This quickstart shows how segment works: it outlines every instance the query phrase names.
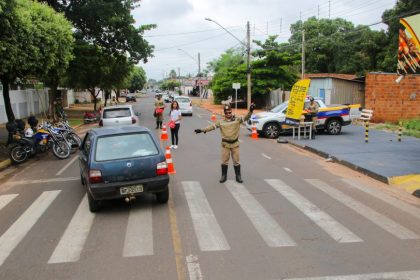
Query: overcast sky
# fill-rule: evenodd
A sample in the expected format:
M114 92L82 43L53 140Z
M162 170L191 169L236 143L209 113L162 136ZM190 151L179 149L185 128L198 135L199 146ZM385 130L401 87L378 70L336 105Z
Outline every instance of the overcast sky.
M216 59L229 48L240 46L240 42L213 22L203 20L209 17L227 29L243 42L246 38L246 22L250 21L251 31L251 40L259 40L264 41L268 35L278 35L278 40L282 42L287 41L290 35L290 25L302 18L304 20L313 16L324 18L335 18L340 17L352 22L356 25L361 24L368 25L381 21L381 16L384 10L394 7L397 0L257 0L142 0L139 8L135 9L133 13L137 25L152 24L157 24L157 28L144 34L149 43L155 46L154 57L150 58L148 63L139 65L145 69L148 78L160 80L173 69L183 75L190 74L194 76L198 71L198 53L200 53L202 70L206 68L208 62ZM373 26L374 29L382 29L386 27L382 24Z

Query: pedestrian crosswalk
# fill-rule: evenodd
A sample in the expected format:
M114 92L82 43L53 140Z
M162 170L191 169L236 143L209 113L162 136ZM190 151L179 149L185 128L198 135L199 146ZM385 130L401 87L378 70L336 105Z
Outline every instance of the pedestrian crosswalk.
M345 243L360 243L367 242L361 232L354 225L358 223L370 223L386 234L391 234L393 238L403 240L420 239L419 228L409 228L401 224L395 217L391 218L354 198L340 188L334 187L319 179L305 179L301 181L314 191L333 202L337 202L358 218L349 225L344 221L339 221L323 207L316 204L315 200L301 193L293 186L280 179L266 179L260 183L271 190L274 199L285 199L292 206L292 210L308 218L309 226L321 229L331 241L338 245ZM221 222L225 217L220 217L220 212L214 211L217 203L208 197L205 183L197 181L181 181L178 187L185 199L187 215L183 216L194 235L200 251L205 252L226 251L233 250L231 245L234 241L227 238L235 235L239 236L240 232L232 233L230 227L228 235L222 225L227 221ZM287 228L284 215L276 216L269 212L266 206L247 185L228 180L222 187L230 196L226 198L231 202L231 206L245 214L239 218L254 229L258 238L269 248L300 247L300 239L293 236L293 230ZM90 233L95 226L95 215L89 211L87 198L85 195L76 208L64 231L57 238L58 242L49 254L48 264L71 263L79 261ZM128 209L126 227L121 229L120 235L124 243L120 253L121 257L134 257L151 256L155 254L153 212L154 207L150 204L139 208ZM60 190L43 191L4 232L0 232L0 268L23 239L28 235L41 216L48 211L54 211L49 207L58 197L66 194ZM402 217L409 215L420 221L420 209L367 186L363 186L354 180L344 179L339 181L339 185L376 199L391 208L400 211ZM0 194L0 219L6 207L12 207L15 200L23 194Z

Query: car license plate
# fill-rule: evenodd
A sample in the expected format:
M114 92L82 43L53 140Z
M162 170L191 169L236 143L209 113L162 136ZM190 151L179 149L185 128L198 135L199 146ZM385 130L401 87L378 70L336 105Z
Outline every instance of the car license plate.
M120 190L120 194L123 195L138 193L144 192L143 191L143 185L136 185L134 186L121 187Z

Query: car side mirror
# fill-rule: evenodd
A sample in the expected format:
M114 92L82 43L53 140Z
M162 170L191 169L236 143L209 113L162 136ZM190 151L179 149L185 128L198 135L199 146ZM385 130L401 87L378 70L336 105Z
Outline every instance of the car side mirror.
M139 117L141 114L142 113L136 112L135 111L135 115Z

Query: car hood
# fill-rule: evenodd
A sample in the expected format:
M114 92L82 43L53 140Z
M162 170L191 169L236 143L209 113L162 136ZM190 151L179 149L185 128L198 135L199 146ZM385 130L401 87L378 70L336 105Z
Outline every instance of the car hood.
M261 113L257 113L253 115L252 115L251 119L261 119L266 118L277 117L283 114L279 113L267 112L259 112Z

